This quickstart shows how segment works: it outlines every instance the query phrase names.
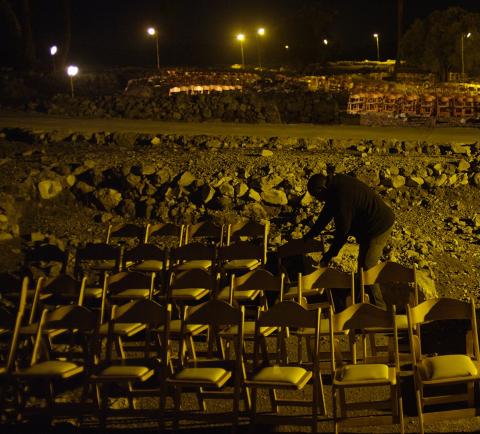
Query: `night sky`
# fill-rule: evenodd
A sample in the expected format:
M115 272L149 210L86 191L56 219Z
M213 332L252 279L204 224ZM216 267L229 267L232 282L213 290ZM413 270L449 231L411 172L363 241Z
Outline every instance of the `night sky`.
M302 8L313 2L302 0L127 0L71 0L72 33L69 60L92 68L108 66L155 66L155 42L145 34L147 26L152 25L158 28L161 64L166 66L177 65L205 66L240 63L239 43L234 39L237 32L246 33L245 52L247 63L254 63L256 59L255 30L260 26L265 27L267 34L262 41L266 62L282 62L282 56L294 56L294 52L300 53L312 41L307 29L315 24L315 17L311 17L308 24L302 16ZM396 30L396 0L325 0L320 3L333 13L333 19L322 30L329 42L327 57L331 60L376 58L376 49L372 33L380 33L381 58L395 58ZM60 0L32 2L34 32L37 42L37 56L48 61L48 47L53 43L61 44L62 22L56 7ZM444 9L450 6L460 6L472 12L480 12L480 0L405 0L405 16L404 25L406 30L416 18L424 18L435 9ZM2 32L2 45L11 43L5 28ZM8 65L8 54L1 59L2 65ZM284 45L290 45L290 53L286 53ZM8 47L3 46L3 52L8 51Z

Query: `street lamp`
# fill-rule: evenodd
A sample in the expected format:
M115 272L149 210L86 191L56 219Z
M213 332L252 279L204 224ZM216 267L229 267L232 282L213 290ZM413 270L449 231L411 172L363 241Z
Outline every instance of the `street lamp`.
M70 78L71 97L74 98L74 90L73 77L74 77L78 74L79 70L77 66L73 65L69 65L67 69L67 73Z
M245 61L244 54L243 43L245 39L245 35L243 34L237 34L236 39L239 41L240 45L241 52L242 66L243 70L245 67Z
M377 61L380 61L380 57L379 44L379 35L378 33L374 33L373 36L376 40L377 57Z
M465 74L464 55L464 39L467 38L467 39L470 38L471 34L471 32L469 32L466 34L462 33L461 40L461 58L462 76L462 81L465 81Z
M256 39L257 44L258 62L259 67L261 70L262 64L262 60L261 51L261 44L259 39L265 35L265 30L264 28L260 28L257 30Z
M328 44L328 40L327 39L323 39L323 43L326 47Z
M157 69L160 70L159 55L159 48L158 33L154 27L150 27L147 29L147 33L151 36L153 36L155 37L156 45L156 53Z
M56 55L58 51L58 47L56 45L52 45L49 50L51 55L52 59L53 72L55 72L56 68L55 61L55 55Z

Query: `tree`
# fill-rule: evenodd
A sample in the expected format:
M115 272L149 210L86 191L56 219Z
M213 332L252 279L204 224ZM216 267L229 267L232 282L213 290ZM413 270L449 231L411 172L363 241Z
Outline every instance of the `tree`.
M462 46L462 37L464 42L465 71L470 74L480 74L480 51L475 49L474 40L478 44L480 37L480 14L469 12L457 7L452 7L442 11L434 11L424 20L416 20L401 39L401 56L406 60L408 65L436 73L442 81L446 80L449 72L461 72ZM465 37L467 33L472 33L470 38Z

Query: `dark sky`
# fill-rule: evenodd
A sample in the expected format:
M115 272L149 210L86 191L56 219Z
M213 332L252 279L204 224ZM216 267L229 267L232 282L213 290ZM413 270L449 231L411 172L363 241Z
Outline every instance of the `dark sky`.
M239 44L235 39L235 34L241 31L246 34L245 51L247 62L253 63L256 59L255 31L260 26L265 26L268 35L262 40L266 61L282 61L281 56L287 55L283 47L287 43L291 47L289 55L306 49L312 42L309 26L314 26L317 21L312 15L307 23L300 12L304 6L315 2L305 0L71 0L72 36L70 61L91 66L155 66L155 41L146 35L146 26L153 25L159 29L160 57L162 65L210 65L240 62ZM376 58L375 42L372 36L373 32L379 32L382 58L394 58L396 38L396 0L325 0L319 2L333 12L333 20L321 32L330 40L328 57L332 59L355 59ZM40 51L46 53L49 45L61 39L61 21L57 14L55 6L60 0L34 2L34 25ZM415 18L423 18L434 10L456 5L473 12L480 12L480 0L405 0L405 28L409 27ZM321 23L324 17L317 17L319 24L316 29L324 28Z

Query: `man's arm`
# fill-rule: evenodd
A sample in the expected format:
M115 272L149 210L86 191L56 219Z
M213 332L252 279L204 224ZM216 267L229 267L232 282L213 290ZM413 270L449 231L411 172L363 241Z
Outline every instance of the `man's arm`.
M335 233L334 238L330 247L328 251L324 254L321 262L324 264L328 264L333 257L337 256L340 250L346 242L348 238L351 226L351 213L343 211L339 213L340 214L335 216Z
M330 205L326 202L320 214L314 224L304 237L306 239L311 239L319 235L332 219L333 217L333 213Z

